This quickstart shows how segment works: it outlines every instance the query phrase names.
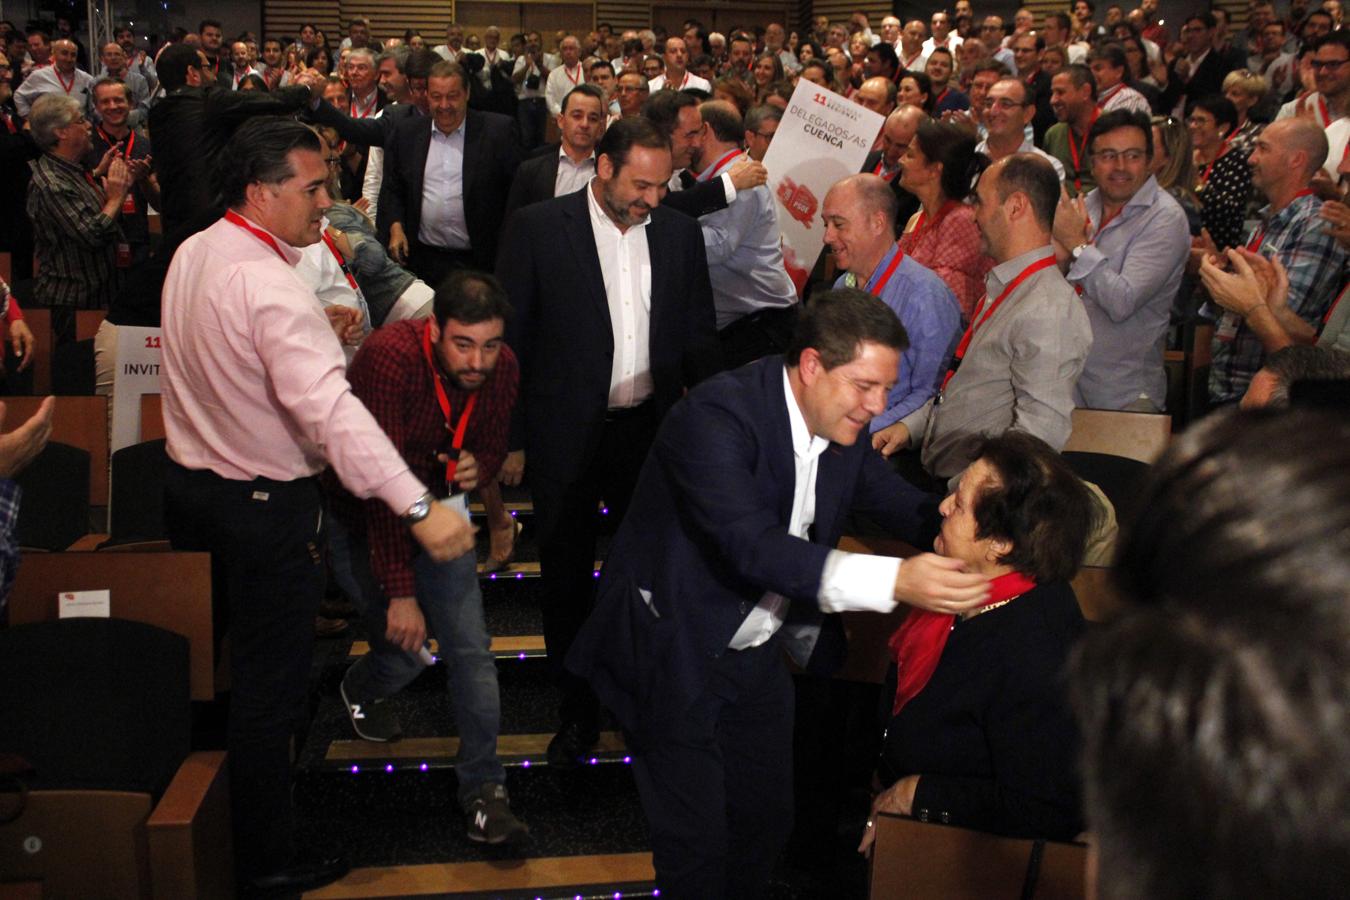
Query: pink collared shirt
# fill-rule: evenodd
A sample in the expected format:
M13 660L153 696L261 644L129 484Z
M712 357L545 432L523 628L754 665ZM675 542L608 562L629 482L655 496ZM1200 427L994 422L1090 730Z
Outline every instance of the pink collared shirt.
M315 475L330 462L342 483L358 498L378 497L401 515L426 491L348 384L343 351L315 296L294 273L301 251L275 237L281 255L246 230L223 219L182 243L169 268L162 296L163 365L161 375L168 456L186 468L212 471L226 479L249 480L259 477L284 481Z

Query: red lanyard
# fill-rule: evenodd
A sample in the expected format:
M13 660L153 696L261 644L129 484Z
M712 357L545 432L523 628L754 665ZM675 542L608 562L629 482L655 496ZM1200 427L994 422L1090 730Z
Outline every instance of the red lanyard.
M900 170L898 166L888 174L883 171L884 163L884 157L878 161L873 173L881 178L889 183L894 180ZM1350 143L1348 143L1346 148L1350 148Z
M433 357L431 338L431 323L429 319L423 330L423 346L425 357L429 366L439 405L443 413L447 430L453 432L452 447L457 451L462 448L467 427L476 402L477 393L470 393L458 423L452 427L450 403ZM457 466L457 459L451 456L446 465L446 482L448 487L452 486Z
M720 172L729 162L743 153L741 149L737 148L730 151L722 157L703 173L698 178L706 181L716 177Z
M993 302L986 306L984 314L972 320L959 342L951 365L943 380L942 389L945 389L948 383L954 375L977 329L990 319L1005 299L1030 276L1053 265L1056 261L1052 254L1028 265L1009 283Z
M1075 143L1071 124L1067 125L1069 148L1074 170L1074 181L1076 192L1081 194L1082 188L1080 177L1080 156L1086 154L1091 127L1098 118L1099 110L1094 109L1092 119L1084 133L1081 148Z
M362 110L357 102L357 98L353 95L350 105L350 116L363 119L370 116L375 109L378 102L378 92L375 91L369 104Z
M893 258L869 293L880 298L890 279L904 257L904 253L897 249Z
M130 160L136 137L135 130L129 132L127 142L123 155L123 159ZM118 141L111 137L99 126L98 130L100 135L110 148L116 145Z
M1206 167L1200 177L1200 181L1201 185L1207 185L1212 169L1217 162L1227 151L1229 143L1238 130L1236 126L1224 139L1218 152L1214 159Z
M950 92L950 87L946 87L934 102L934 106L935 110L940 105Z
M576 69L577 73L574 77L571 71L565 67L563 69L565 75L572 84L575 85L579 84L583 73L582 67L579 63Z
M285 262L289 265L289 262L273 237L265 231L256 227L232 210L228 210L224 218L232 224L248 232L268 246Z
M66 94L70 94L70 93L75 85L77 76L75 72L71 72L70 81L68 85L59 71L53 65L53 71Z
M1259 252L1264 240L1267 228L1264 223L1258 232L1257 231L1247 245L1247 249L1252 252ZM1291 204L1296 200L1305 196L1311 196L1314 192L1309 188L1305 188L1294 195L1290 202Z
M1124 204L1114 212L1109 215L1104 217L1102 222L1088 242L1090 244L1095 244L1110 223L1123 212ZM1091 222L1089 217L1087 224L1090 226Z
M912 238L911 249L915 246L925 230L925 225L927 221L927 211L921 211L913 231L908 234ZM940 208L928 230L935 229L952 209L959 205L956 201L949 201Z
M1323 96L1319 92L1318 97L1318 108L1323 124L1323 128L1329 127L1332 123L1327 105Z
M88 171L84 171L83 176L90 187L96 191L101 198L106 198L106 193L98 184L92 174Z
M0 118L2 118L6 127L10 134L17 134L18 130L9 114L1 109L0 112ZM1346 146L1350 147L1350 143Z
M903 63L902 71L913 71L913 65L922 55L922 49L912 57Z
M339 264L341 270L353 290L360 295L360 288L351 271L343 255L331 237L325 229L322 233L323 240L328 247Z

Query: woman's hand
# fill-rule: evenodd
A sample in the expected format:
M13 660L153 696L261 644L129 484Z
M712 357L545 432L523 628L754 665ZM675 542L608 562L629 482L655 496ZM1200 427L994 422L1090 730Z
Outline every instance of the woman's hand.
M858 852L869 857L875 840L876 818L881 813L904 815L912 815L913 802L920 776L912 775L901 779L887 789L878 794L874 800L863 837L858 848Z

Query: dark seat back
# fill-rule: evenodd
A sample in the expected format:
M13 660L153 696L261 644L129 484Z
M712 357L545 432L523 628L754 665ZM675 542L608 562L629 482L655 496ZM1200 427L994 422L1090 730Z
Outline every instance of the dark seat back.
M15 478L23 492L16 529L17 542L20 546L55 551L64 549L89 531L90 483L90 454L83 449L57 442L49 442L46 448Z
M166 440L160 439L124 447L112 455L112 479L109 526L110 544L158 540L166 538L163 511L163 488L167 463Z

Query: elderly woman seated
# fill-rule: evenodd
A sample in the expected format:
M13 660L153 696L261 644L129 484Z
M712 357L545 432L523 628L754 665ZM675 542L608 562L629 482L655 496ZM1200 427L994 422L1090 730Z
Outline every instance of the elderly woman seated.
M1058 454L1040 440L1018 431L982 440L976 460L963 473L956 491L942 502L943 525L934 549L993 579L988 603L960 617L913 610L890 641L897 664L897 688L876 775L885 788L873 803L873 812L890 812L1017 837L1069 839L1083 829L1076 765L1077 738L1062 677L1071 648L1084 629L1084 621L1069 582L1081 563L1095 508L1087 490ZM867 852L874 837L870 822L861 849Z

